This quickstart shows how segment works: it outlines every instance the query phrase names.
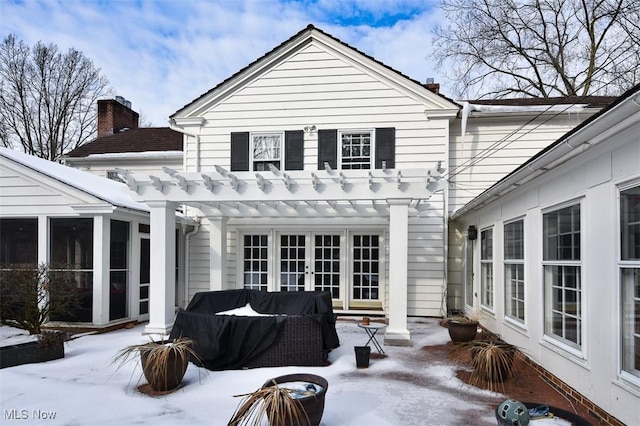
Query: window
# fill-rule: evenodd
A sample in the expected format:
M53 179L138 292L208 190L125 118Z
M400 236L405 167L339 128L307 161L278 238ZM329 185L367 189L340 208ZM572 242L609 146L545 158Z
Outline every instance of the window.
M344 131L341 135L341 169L371 169L371 160L372 162L371 149L372 142L371 140L371 132L345 133Z
M621 298L622 354L622 370L640 379L640 185L620 191L620 246L621 250L620 263Z
M545 333L578 350L582 344L582 320L581 257L581 222L580 205L576 204L558 210L543 214L543 256L545 303Z
M380 296L379 292L380 240L379 235L353 235L353 299L358 300L366 300L377 301Z
M525 318L524 251L524 223L522 219L514 222L509 223L504 226L504 249L505 287L505 312L506 316L519 322L524 323Z
M267 281L268 273L267 269L268 259L268 239L267 235L244 235L244 253L243 266L244 288L265 291L267 291Z
M493 229L488 229L481 232L481 305L489 309L493 310L494 297L493 278Z
M377 128L373 131L340 131L333 129L318 129L318 170L325 170L325 165L329 165L332 169L370 169L374 168L379 169L384 168L391 169L395 168L395 128Z
M0 265L37 265L38 261L37 257L38 239L38 226L37 219L0 219Z
M54 218L50 220L51 261L52 273L58 268L72 273L75 280L76 288L80 295L80 306L74 314L56 318L53 320L92 322L93 288L93 218L75 218L71 219L61 218Z
M232 132L230 143L230 165L231 171L269 171L269 163L281 170L304 170L304 133L301 129L291 131L266 133Z
M281 170L282 135L279 133L274 133L270 134L251 134L251 146L253 170L256 171L264 171L269 170L268 165L271 164Z
M123 179L120 176L115 170L107 170L106 175L106 176L108 179L123 183L125 183Z

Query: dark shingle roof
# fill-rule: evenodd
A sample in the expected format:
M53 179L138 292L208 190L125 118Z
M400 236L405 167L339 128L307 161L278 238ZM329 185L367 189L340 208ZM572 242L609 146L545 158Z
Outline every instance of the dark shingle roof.
M480 105L494 105L517 106L561 105L586 104L591 107L604 107L615 101L619 97L611 96L567 96L565 97L529 98L488 99L468 100L468 103Z
M166 127L158 127L156 128L143 128L131 129L96 139L73 150L66 155L66 157L85 157L94 154L123 153L158 151L183 151L183 134Z

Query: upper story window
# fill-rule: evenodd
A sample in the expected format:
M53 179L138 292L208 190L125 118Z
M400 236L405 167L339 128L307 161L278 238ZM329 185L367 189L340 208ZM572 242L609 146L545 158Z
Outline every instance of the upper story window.
M304 166L304 131L295 131L254 133L244 132L231 132L230 151L231 160L230 165L231 171L269 171L269 163L275 166L280 170L302 170Z
M372 157L372 137L371 132L341 132L341 169L371 169Z
M257 171L262 171L269 170L268 164L271 164L281 170L281 159L283 136L281 133L258 133L256 134L251 134L251 153L252 170Z
M117 172L118 171L112 170L107 170L106 175L107 178L111 180L118 181L116 182L124 183L124 181Z

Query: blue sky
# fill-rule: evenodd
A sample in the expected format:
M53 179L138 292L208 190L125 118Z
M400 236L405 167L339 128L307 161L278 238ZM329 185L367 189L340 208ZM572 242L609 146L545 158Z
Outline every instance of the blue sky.
M90 0L36 1L0 0L0 33L3 38L12 32L31 46L38 41L57 44L63 50L73 47L80 50L100 67L118 94L131 101L133 109L141 113L146 120L156 126L166 126L169 115L304 28L310 23L411 77L421 81L431 77L442 84L443 94L449 94L446 81L439 77L431 59L431 28L442 20L437 0L116 0Z

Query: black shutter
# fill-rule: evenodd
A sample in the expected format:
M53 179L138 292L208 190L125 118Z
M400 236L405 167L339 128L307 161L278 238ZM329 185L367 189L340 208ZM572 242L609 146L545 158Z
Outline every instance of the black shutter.
M231 132L231 171L249 171L249 132Z
M318 170L324 170L324 162L328 162L332 169L337 169L337 130L328 130L324 129L318 131Z
M375 133L375 169L382 169L382 162L385 161L387 169L395 168L395 128L376 128Z
M284 166L285 170L303 170L304 164L304 132L301 130L297 131L285 131L285 155Z

